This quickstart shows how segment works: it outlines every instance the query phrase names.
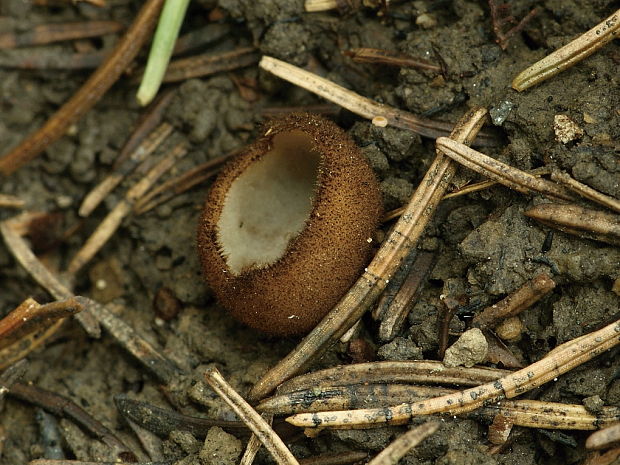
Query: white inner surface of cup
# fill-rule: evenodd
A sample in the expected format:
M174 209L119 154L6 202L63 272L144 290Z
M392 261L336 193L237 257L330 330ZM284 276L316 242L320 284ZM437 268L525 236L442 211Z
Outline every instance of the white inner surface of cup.
M221 251L231 272L236 275L248 269L266 267L278 261L284 254L291 240L303 230L312 210L320 159L320 154L312 148L311 137L301 131L295 130L290 132L277 134L273 139L273 148L258 161L250 165L232 184L226 196L225 203L218 222L218 240Z

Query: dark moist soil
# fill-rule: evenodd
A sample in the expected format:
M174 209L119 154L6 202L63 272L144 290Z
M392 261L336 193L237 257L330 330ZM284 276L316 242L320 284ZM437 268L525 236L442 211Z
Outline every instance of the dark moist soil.
M387 14L368 7L343 17L334 12L304 14L302 0L201 0L191 5L184 32L207 25L210 17L229 26L229 32L205 51L217 52L255 43L263 53L309 68L369 98L441 120L455 121L472 105L487 106L506 139L500 148L486 149L487 154L525 170L553 164L569 172L574 178L618 199L620 195L620 164L617 150L620 133L619 43L611 43L573 68L520 95L509 87L515 74L588 29L619 7L618 1L515 0L511 12L518 19L538 5L539 13L503 52L495 42L487 2L480 0L394 2ZM165 388L105 333L99 340L89 338L75 321L67 322L51 341L31 355L24 380L68 397L133 445L137 439L112 403L118 393L189 414L232 419L229 410L201 380L205 368L215 365L241 394L298 343L296 339L276 340L242 327L215 304L200 275L194 240L197 220L207 188L205 184L144 215L130 217L78 278L76 292L112 305L123 319L191 375ZM561 343L591 331L618 318L620 265L620 249L556 231L549 251L541 250L550 230L525 217L522 211L545 200L521 195L502 187L496 187L443 202L419 247L437 254L437 263L397 340L386 344L378 341L376 323L365 317L360 334L380 359L437 359L437 316L444 298L454 298L475 311L498 300L541 272L552 275L558 287L520 316L525 328L520 339L507 347L524 364L530 364ZM142 111L134 102L135 88L124 78L63 138L49 147L43 155L1 182L1 194L15 194L26 201L26 210L56 213L37 242L45 242L78 222L77 210L86 193L111 170L111 165ZM257 136L265 107L322 104L315 96L253 68L182 83L165 118L177 129L164 150L183 138L190 142L191 153L173 169L173 175L238 147ZM487 426L474 420L447 417L439 431L401 461L408 464L527 464L580 463L585 457L584 442L589 433L514 428L509 445L499 454L488 455ZM343 110L332 116L361 146L381 182L386 211L404 204L434 157L433 142L408 131L377 127ZM38 127L81 86L89 72L14 70L3 67L0 71L0 139L4 153ZM620 406L620 358L614 349L533 392L531 398L596 406ZM21 0L4 0L0 5L0 30L21 31L39 23L89 19L116 19L128 25L142 2L110 0L106 9L86 5L41 7ZM0 415L1 465L18 465L43 456L44 450L33 407L9 397ZM220 429L212 429L206 439L177 431L164 438L164 456L184 464L236 464L243 444ZM391 427L366 431L323 432L315 439L303 438L290 445L294 455L303 458L326 452L361 450L374 455L406 428ZM340 52L358 46L400 51L435 62L440 55L448 69L446 78L424 71L355 64ZM0 243L0 314L4 315L30 295L43 304L50 299L15 262L4 245ZM112 193L76 234L41 254L50 267L61 268L126 190L128 183ZM65 457L83 460L116 460L108 446L88 436L67 419L60 420ZM164 286L181 302L180 312L167 322L156 318L153 297ZM554 115L568 115L585 132L579 140L564 144L555 140L553 128ZM352 362L346 344L333 348L314 368ZM231 78L256 84L254 101ZM71 44L37 49L61 54L73 52ZM88 41L96 47L111 47L114 37ZM455 318L451 329L463 332L469 319ZM474 173L461 171L459 182L480 180ZM256 463L271 463L271 458L262 450ZM0 218L7 219L17 212L2 208Z

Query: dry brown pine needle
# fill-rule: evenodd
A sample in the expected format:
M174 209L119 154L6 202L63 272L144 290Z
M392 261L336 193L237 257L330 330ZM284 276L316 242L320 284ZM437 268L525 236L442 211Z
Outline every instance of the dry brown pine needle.
M518 91L523 91L559 73L581 61L618 36L620 29L620 8L591 29L568 44L527 68L514 78L511 86Z
M620 344L620 319L599 330L566 342L547 354L547 356L523 369L490 383L448 395L414 403L406 403L389 408L348 410L325 413L299 414L290 417L286 420L296 426L310 428L349 427L387 423L392 424L405 424L414 416L441 413L454 415L472 411L484 405L520 395L547 382L595 357L603 352Z
M588 238L614 245L620 245L620 216L605 212L593 210L576 205L558 204L547 203L538 205L527 210L523 214L546 225L570 234Z

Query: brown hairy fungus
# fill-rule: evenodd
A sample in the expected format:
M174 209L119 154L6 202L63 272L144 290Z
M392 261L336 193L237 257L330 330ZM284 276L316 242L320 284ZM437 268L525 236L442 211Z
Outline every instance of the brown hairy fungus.
M247 325L273 335L295 335L307 332L336 304L354 282L369 257L372 236L378 224L382 209L381 195L374 174L356 146L341 128L321 117L307 114L292 114L268 123L264 135L227 165L214 183L208 196L199 226L198 237L199 254L206 278L220 303L236 318Z

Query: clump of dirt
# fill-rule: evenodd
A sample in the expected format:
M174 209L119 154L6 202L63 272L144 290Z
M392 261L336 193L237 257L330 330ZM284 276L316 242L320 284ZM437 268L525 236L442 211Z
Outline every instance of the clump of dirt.
M495 41L486 0L389 2L389 8L364 6L343 16L337 12L305 13L303 0L202 0L191 5L183 32L219 22L231 25L231 32L205 49L210 53L253 44L260 52L305 67L371 99L435 119L455 122L471 106L481 105L492 111L492 123L504 138L500 146L483 149L486 154L524 170L551 164L604 194L620 198L618 43L612 42L576 66L523 93L509 87L518 72L592 27L618 7L610 0L514 0L510 12L519 20L536 6L539 13L502 50ZM29 366L21 382L28 382L70 398L136 450L141 450L132 430L113 403L118 393L189 415L235 420L228 406L204 383L204 370L215 365L241 394L296 346L298 339L276 340L244 328L216 304L201 275L195 249L195 231L207 188L205 183L142 215L131 215L77 279L75 292L106 302L142 336L184 371L174 382L164 387L106 333L99 339L89 338L76 321L68 321L46 345L28 356ZM461 303L450 325L451 343L468 328L472 316L545 271L558 284L552 292L519 315L524 328L521 338L505 345L524 365L536 361L559 344L619 319L620 248L567 234L548 228L522 215L529 207L548 201L542 196L527 197L497 185L481 191L443 201L425 233L419 248L436 254L436 262L403 327L393 341L379 341L376 322L365 316L357 336L382 360L438 359L438 316L446 310L446 298ZM123 77L98 105L32 163L0 181L0 192L24 199L26 210L49 212L62 218L62 228L49 228L41 259L52 269L61 270L136 178L124 182L84 221L76 213L86 194L111 172L115 158L143 112L135 102L135 87ZM180 141L187 142L190 153L171 170L170 177L242 146L257 136L265 114L277 107L296 107L326 103L313 95L253 67L181 82L164 117L175 133L156 153L164 153ZM442 419L442 428L403 459L404 464L455 464L580 463L585 457L585 432L540 430L515 427L502 454L488 454L487 425L474 416ZM435 156L433 141L402 129L377 127L347 111L326 109L357 141L381 183L386 211L405 204ZM17 70L1 64L15 59L8 50L0 54L0 136L5 152L41 125L84 81L90 71ZM584 405L592 411L605 406L620 406L620 359L617 347L532 393L535 399ZM103 9L84 3L49 7L19 0L8 0L0 5L0 32L25 31L37 24L92 19L115 19L127 24L143 2L111 2ZM199 434L174 429L163 438L162 459L182 464L237 463L245 441L214 427ZM45 449L33 406L9 396L0 413L0 465L19 465L44 456ZM403 426L377 429L323 432L316 438L295 437L290 448L302 459L326 452L362 450L373 456L404 430ZM5 245L0 243L0 317L31 295L42 303L52 300L18 265ZM405 53L443 65L445 73L355 63L343 51L361 46ZM67 459L116 461L114 449L89 436L68 419L62 419L59 426ZM568 116L584 132L578 138L563 144L553 130L556 115ZM347 344L337 344L312 369L351 363ZM162 287L181 306L164 319L152 302ZM36 53L72 54L72 44L37 47ZM481 181L476 173L460 168L455 185ZM116 39L110 36L80 44L84 47L108 49ZM255 463L274 463L267 453L261 450ZM20 212L0 207L0 221ZM386 222L376 237L384 237L393 223Z

